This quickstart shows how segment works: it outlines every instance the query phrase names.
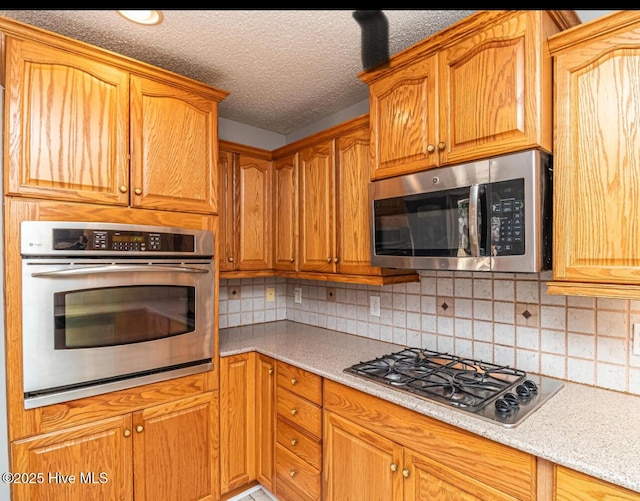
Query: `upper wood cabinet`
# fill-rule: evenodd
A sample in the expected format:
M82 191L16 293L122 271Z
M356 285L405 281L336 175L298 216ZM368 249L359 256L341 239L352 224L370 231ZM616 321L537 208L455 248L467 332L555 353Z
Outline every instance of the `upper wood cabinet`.
M273 265L275 270L296 271L298 264L298 211L299 207L298 186L298 153L275 160L273 166L274 171L273 188L274 207L273 222L273 234L274 246Z
M459 163L533 147L552 151L551 61L546 46L547 37L568 25L546 11L481 11L393 56L387 68L360 74L360 78L370 87L371 153L371 179L378 179L428 169L442 165Z
M5 49L6 128L4 140L5 194L10 195L201 213L217 213L217 194L215 170L217 159L217 109L226 93L193 81L93 47L4 20L0 20L0 31L4 33Z
M220 140L219 174L220 180L219 197L222 203L219 211L221 220L218 253L221 271L235 271L268 270L272 268L272 251L273 247L271 211L272 197L272 165L270 152Z
M364 115L304 139L275 151L275 216L275 268L290 276L314 279L367 283L382 285L397 282L417 281L417 275L411 270L389 270L370 266L370 216L368 196L369 182L369 137L368 116ZM297 193L297 202L290 197Z
M636 11L622 11L570 30L550 39L554 62L555 94L555 109L553 281L548 284L548 293L640 298L640 256L637 245L640 234L640 214L637 203L640 196L640 157L638 153L640 106L640 75L637 70L640 65L640 14Z

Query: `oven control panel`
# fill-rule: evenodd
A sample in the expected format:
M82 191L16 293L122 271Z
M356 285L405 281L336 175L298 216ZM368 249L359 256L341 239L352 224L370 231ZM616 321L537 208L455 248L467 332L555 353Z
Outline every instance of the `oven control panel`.
M122 255L139 256L151 254L173 256L213 256L213 235L211 231L169 227L107 223L50 222L24 221L21 225L21 255L26 256L80 256L113 256Z
M53 228L53 250L57 251L74 250L129 252L133 251L142 252L194 252L194 235L170 233L160 233L141 231L119 230L81 229L74 228L60 229Z

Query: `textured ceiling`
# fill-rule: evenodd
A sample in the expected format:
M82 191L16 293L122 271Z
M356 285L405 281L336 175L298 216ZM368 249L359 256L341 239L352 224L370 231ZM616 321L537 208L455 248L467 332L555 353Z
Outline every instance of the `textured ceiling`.
M84 41L210 84L231 93L220 105L220 117L281 134L288 134L366 99L369 91L356 75L363 70L361 28L350 10L165 10L163 23L153 27L135 25L125 20L113 10L0 10L1 15ZM474 12L470 10L385 10L389 34L389 55L394 54Z

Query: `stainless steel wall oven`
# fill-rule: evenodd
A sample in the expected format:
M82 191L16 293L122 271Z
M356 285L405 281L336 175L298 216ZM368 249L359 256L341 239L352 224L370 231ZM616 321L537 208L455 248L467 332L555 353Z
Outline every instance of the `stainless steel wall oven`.
M214 294L213 236L211 232L168 227L78 222L44 222L26 221L21 224L23 353L25 408L32 408L210 370L213 366Z

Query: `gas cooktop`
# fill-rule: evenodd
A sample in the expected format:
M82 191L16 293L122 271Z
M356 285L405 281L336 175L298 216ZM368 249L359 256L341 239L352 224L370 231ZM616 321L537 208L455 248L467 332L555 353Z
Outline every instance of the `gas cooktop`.
M450 406L471 413L480 418L509 427L515 426L537 409L549 398L562 388L562 383L556 380L540 376L533 376L514 368L461 357L445 353L416 348L409 348L368 361L358 363L345 369L344 372L407 392L434 402Z

